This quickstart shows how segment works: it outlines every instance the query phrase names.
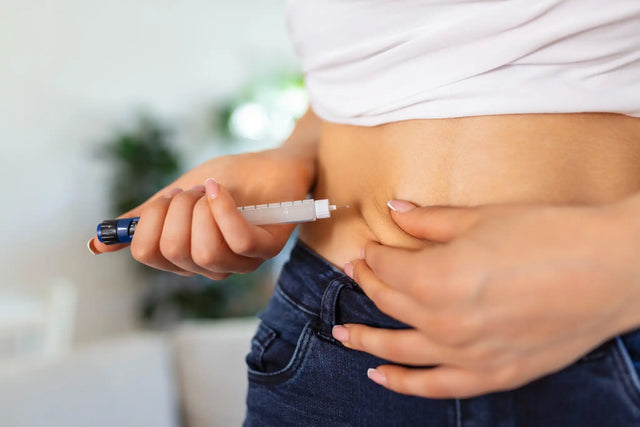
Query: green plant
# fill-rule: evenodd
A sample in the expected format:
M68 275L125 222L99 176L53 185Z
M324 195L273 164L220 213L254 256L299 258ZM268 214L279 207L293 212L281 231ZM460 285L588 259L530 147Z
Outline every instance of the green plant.
M163 273L154 274L153 285L143 299L141 306L141 317L146 323L161 327L172 324L177 320L186 319L211 319L250 316L254 315L264 307L272 291L270 280L272 267L270 263L265 263L257 270L251 273L240 275L232 275L223 281L215 282L201 276L186 277Z
M171 147L170 138L171 134L167 126L162 125L159 121L143 115L138 120L133 129L119 132L104 145L104 154L115 163L115 172L111 187L111 199L114 212L118 214L129 210L139 205L159 189L167 185L177 177L180 171L180 160L178 155Z

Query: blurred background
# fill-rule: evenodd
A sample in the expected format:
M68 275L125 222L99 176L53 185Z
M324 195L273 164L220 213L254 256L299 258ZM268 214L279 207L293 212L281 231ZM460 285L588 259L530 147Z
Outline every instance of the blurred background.
M275 147L286 137L307 104L303 83L286 31L284 0L181 0L114 0L100 3L75 0L0 0L0 187L3 200L0 211L0 426L162 426L237 425L242 421L245 385L244 359L255 324L255 315L266 303L286 253L247 276L236 275L220 283L158 273L134 263L128 251L93 257L85 246L98 223L138 204L185 170L217 155Z

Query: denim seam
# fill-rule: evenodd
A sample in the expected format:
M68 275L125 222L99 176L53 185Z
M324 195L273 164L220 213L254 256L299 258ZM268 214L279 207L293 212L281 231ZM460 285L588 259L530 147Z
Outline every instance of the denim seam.
M264 343L259 346L258 362L261 369L264 369L263 358L265 352L269 346L275 339L277 334L275 332L271 331L267 336L267 337Z
M256 347L257 354L254 362L258 365L260 369L264 369L263 361L263 357L264 353L269 346L275 339L277 337L277 333L273 329L263 322L262 321L259 325L254 337L252 338L251 343L252 347Z
M614 364L618 367L618 374L622 382L624 387L627 391L629 397L633 402L638 410L640 407L640 381L629 356L626 347L619 336L615 338L615 343L613 351Z
M336 315L336 311L335 306L337 302L338 297L342 289L343 285L337 280L332 280L326 288L321 300L320 317L322 321L331 325L335 324Z
M620 336L616 337L616 341L626 368L628 369L630 373L631 381L637 390L640 391L640 379L634 365L634 363L630 356L626 345Z
M273 372L262 372L249 368L248 371L248 377L255 382L258 382L264 384L271 384L283 382L293 377L304 360L313 335L312 327L312 321L309 321L304 327L298 343L290 361L285 367L280 370Z
M290 304L295 308L299 309L301 311L314 317L317 317L317 314L312 311L305 306L300 304L295 301L281 289L277 286L274 292L281 296L284 300Z
M276 333L272 328L265 323L261 322L254 336L251 341L256 347L263 348L269 344L272 340Z
M456 421L456 427L462 427L461 405L461 403L460 399L455 399L455 403Z
M336 309L338 298L345 285L340 279L334 279L326 287L321 300L320 313L320 320L322 325L331 328L336 324ZM326 328L322 327L317 332L318 336L333 343L337 342L329 331L325 332Z

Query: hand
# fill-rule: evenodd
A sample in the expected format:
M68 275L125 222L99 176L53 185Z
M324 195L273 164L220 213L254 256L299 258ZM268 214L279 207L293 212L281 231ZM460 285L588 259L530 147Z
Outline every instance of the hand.
M233 272L247 272L255 270L265 260L274 256L282 249L295 226L291 224L256 226L249 224L237 210L236 206L300 199L304 199L312 184L315 172L313 163L287 154L284 150L276 149L267 151L214 158L189 171L141 205L120 217L141 216L131 244L131 253L136 260L151 267L184 275L200 274L215 280L223 279ZM89 245L94 253L112 252L128 245L107 246L101 243L94 236ZM215 177L215 181L207 181L207 195L203 184L209 177Z
M637 214L637 208L630 216L618 205L599 207L495 206L472 208L416 208L407 201L391 201L393 220L409 234L432 243L423 249L415 251L369 243L364 250L364 259L350 262L344 267L381 311L413 327L405 330L388 330L353 324L334 327L334 337L350 348L363 351L393 362L420 368L385 365L369 370L368 376L380 385L401 393L434 398L469 397L490 392L516 388L544 375L560 370L611 337L640 325L638 317L640 297L637 233L631 221L622 221Z

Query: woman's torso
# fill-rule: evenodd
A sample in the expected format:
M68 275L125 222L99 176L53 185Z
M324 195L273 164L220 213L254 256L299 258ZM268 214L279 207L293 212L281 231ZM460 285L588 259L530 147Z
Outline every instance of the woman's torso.
M330 219L304 224L299 231L301 240L338 267L359 255L361 248L369 239L395 246L415 248L425 244L403 232L391 219L386 203L392 198L405 199L424 206L435 205L469 206L482 204L547 202L554 203L598 203L616 200L640 189L640 119L621 114L584 114L509 115L402 121L373 127L342 125L324 122L318 157L318 178L314 193L314 198L328 198L334 204L349 204L351 208L335 212Z
M640 188L640 120L629 116L640 116L640 6L637 0L619 0L605 4L599 0L477 1L396 0L372 2L353 0L289 0L287 9L290 34L301 63L314 111L325 120L319 151L319 171L315 198L329 198L332 203L352 205L349 210L336 212L331 219L303 225L299 233L303 241L338 266L359 255L359 248L369 239L388 244L412 247L422 244L401 231L391 220L386 203L391 198L407 199L421 205L468 205L522 202L596 203L617 199Z

